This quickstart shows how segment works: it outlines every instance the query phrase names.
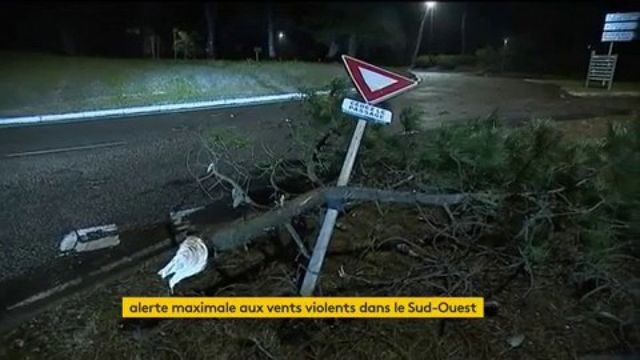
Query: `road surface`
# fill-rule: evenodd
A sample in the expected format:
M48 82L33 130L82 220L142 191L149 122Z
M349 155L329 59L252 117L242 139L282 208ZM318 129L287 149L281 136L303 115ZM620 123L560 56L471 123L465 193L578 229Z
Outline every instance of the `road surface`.
M553 118L557 120L566 120L597 116L613 115L640 108L640 97L592 98L573 97L561 91L558 86L549 84L534 84L515 78L488 77L446 72L415 72L422 80L420 87L398 98L396 107L411 105L423 111L423 126L427 128L437 126L442 123L471 119L486 115L496 110L501 119L513 121L535 118Z
M232 127L253 140L276 140L286 117L294 118L300 111L297 105L270 105L257 108L181 113L122 119L0 129L0 240L0 279L10 276L53 259L59 252L58 248L63 235L75 229L114 223L120 228L132 227L167 220L169 212L175 207L185 209L206 204L207 199L186 169L186 154L200 145L198 135L217 127Z
M187 152L198 147L198 135L209 129L230 126L252 139L282 146L282 127L285 117L293 121L303 115L299 102L248 108L180 113L108 120L0 129L0 268L0 280L52 261L59 253L59 245L63 235L75 229L115 223L122 229L163 221L174 208L184 209L206 204L207 200L187 171L185 164ZM420 73L424 80L419 88L402 96L391 104L397 115L401 107L408 105L417 106L425 112L423 126L430 127L442 122L449 122L487 115L497 108L503 118L515 121L537 116L566 119L624 112L638 108L638 99L580 99L562 95L557 87L527 83L521 80L479 77L457 74Z

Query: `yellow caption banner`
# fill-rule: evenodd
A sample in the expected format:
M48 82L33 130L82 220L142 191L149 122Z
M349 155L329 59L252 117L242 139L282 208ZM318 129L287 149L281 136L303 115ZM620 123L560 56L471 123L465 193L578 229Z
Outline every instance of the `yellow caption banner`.
M127 318L484 318L484 299L480 297L122 297L122 317Z

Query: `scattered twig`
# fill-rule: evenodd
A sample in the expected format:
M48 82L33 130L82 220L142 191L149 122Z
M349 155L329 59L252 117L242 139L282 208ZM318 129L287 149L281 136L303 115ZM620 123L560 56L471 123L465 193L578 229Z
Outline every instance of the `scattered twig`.
M267 351L255 337L250 337L249 340L251 340L262 353L270 359L275 360L276 358L268 351Z

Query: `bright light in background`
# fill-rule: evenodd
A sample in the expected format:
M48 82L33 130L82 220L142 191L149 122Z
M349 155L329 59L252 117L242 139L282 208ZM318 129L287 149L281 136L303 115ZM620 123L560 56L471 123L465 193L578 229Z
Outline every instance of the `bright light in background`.
M505 48L508 44L509 40L508 36L507 38L504 38L503 41L503 46L505 46Z
M284 32L280 31L279 33L278 31L278 39L280 39L280 40L284 39L285 35Z
M432 1L428 1L427 3L426 1L426 5L427 9L432 9L436 6L436 2Z

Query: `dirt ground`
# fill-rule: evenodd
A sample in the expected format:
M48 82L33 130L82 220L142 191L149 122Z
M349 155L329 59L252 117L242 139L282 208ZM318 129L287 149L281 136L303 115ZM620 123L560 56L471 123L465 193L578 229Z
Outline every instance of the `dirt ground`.
M378 205L372 203L349 206L339 221L323 271L320 293L327 296L483 296L487 305L485 319L418 319L404 320L382 319L323 319L139 320L123 321L121 315L121 296L168 296L168 288L156 274L163 260L146 264L131 276L101 285L90 292L79 294L52 308L5 336L0 355L3 359L104 359L115 358L138 359L426 359L576 359L592 353L606 355L638 353L640 334L637 324L639 295L599 288L578 282L571 276L575 258L576 235L569 231L557 233L544 265L528 270L507 238L482 237L471 243L460 242L454 237L443 236L443 229L454 225L465 209L452 209L451 215L442 209L400 205ZM287 236L274 235L243 250L225 254L210 263L205 273L179 284L176 295L189 296L283 296L295 294L303 262ZM582 136L599 135L605 129L599 120L563 123L563 130L573 134L583 130ZM320 213L307 215L301 234L309 241L314 240ZM631 281L639 275L636 258L627 266L611 270L622 279Z

